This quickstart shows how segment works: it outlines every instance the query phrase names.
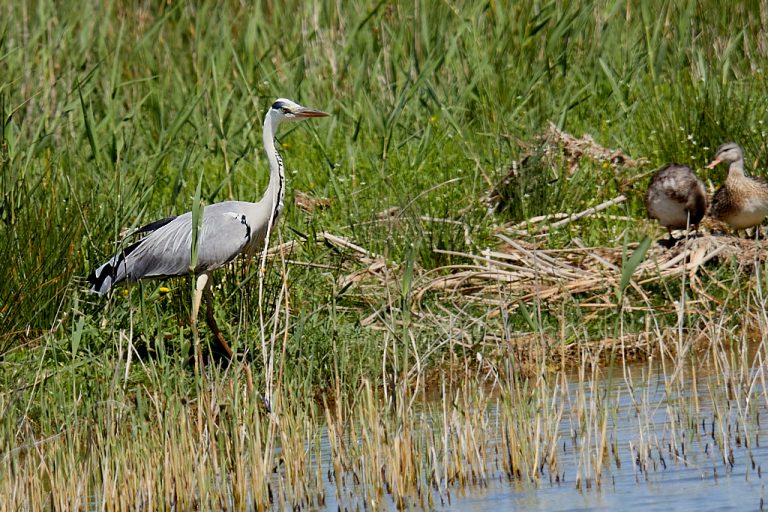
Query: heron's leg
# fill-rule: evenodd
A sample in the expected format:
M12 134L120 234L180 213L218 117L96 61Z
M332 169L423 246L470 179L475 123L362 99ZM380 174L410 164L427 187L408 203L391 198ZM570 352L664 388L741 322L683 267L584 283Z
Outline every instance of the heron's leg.
M221 347L230 359L231 359L234 353L226 341L218 326L214 316L213 305L213 295L209 286L204 289L204 294L206 302L206 319L209 327L214 334Z
M207 273L204 273L197 276L195 290L193 296L191 322L192 331L193 331L194 348L196 355L196 367L198 362L202 365L202 353L200 348L198 327L197 326L197 318L199 311L200 303L205 289L207 288L209 277Z

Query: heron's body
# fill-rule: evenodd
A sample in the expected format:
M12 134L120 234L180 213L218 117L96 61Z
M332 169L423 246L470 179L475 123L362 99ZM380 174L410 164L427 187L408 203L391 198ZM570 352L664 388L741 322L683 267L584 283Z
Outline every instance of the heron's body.
M165 219L141 228L139 232L147 233L142 239L124 249L95 271L89 278L93 285L92 291L102 294L121 281L136 281L147 278L160 278L184 275L190 273L192 236L192 213L188 212L175 218ZM226 201L206 206L203 210L203 218L199 235L199 245L195 273L201 273L218 268L231 261L241 254L252 253L259 249L265 239L267 228L266 224L259 225L256 220L269 215L270 201L255 203L239 201Z
M721 162L726 162L730 164L726 180L713 196L709 214L713 218L723 221L733 229L737 230L746 229L760 224L768 214L768 185L763 181L750 177L745 172L744 167L743 150L733 142L724 144L718 148L713 162L709 164L707 168L712 168Z
M691 169L686 166L677 164L670 164L656 171L652 177L645 198L645 202L649 217L657 220L660 224L668 229L672 240L672 229L685 229L690 226L698 225L705 213L707 208L706 191L704 185Z
M270 228L275 224L282 210L285 179L282 161L274 145L274 135L281 122L326 116L324 112L303 107L287 99L278 99L267 112L264 122L263 142L270 168L269 184L261 200L255 203L243 201L225 201L204 207L198 238L195 269L190 269L191 263L193 225L192 212L154 222L138 230L144 237L115 254L111 259L93 271L87 278L91 285L90 291L103 295L120 282L154 278L180 276L194 271L198 277L193 305L192 322L195 327L200 300L204 292L209 296L209 272L231 261L239 255L252 253L262 247ZM217 332L220 342L231 355L229 348ZM209 307L209 324L213 321Z

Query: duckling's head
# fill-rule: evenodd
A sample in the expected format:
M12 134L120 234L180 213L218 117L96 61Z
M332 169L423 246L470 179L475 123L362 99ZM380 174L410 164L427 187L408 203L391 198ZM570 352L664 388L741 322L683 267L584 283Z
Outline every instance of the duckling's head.
M714 160L706 167L709 169L713 168L721 162L732 163L740 161L743 161L743 151L741 147L734 142L728 142L718 147Z

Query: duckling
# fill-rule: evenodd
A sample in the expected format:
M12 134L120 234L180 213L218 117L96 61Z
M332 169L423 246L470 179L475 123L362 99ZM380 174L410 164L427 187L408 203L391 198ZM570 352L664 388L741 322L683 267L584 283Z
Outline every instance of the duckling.
M675 239L672 234L672 229L685 229L690 226L697 226L702 219L707 209L707 200L706 191L703 183L688 166L672 163L656 171L652 177L645 198L645 204L650 218L658 219L659 224L667 228L669 234L668 247L674 245Z
M709 215L728 224L732 229L739 230L759 225L768 214L768 185L763 181L750 177L745 173L743 151L739 145L733 142L729 142L722 145L717 149L714 160L706 167L711 170L721 162L726 162L730 164L728 174L724 184L713 194Z

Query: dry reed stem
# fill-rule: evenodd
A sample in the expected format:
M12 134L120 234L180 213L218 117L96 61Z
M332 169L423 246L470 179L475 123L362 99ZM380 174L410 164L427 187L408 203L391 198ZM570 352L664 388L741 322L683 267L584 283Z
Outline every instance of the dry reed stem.
M623 194L595 206L574 214L559 213L534 217L522 222L509 227L503 227L498 230L519 235L526 235L530 233L546 233L553 229L562 227L572 222L594 214L620 203L624 202L626 198ZM531 228L536 224L543 224L535 228ZM543 223L546 221L551 221L556 220L552 223Z

